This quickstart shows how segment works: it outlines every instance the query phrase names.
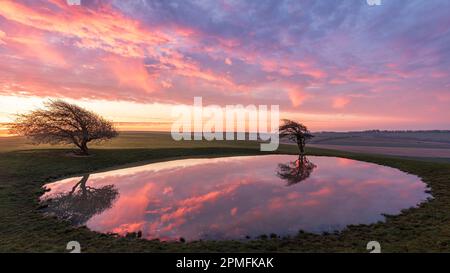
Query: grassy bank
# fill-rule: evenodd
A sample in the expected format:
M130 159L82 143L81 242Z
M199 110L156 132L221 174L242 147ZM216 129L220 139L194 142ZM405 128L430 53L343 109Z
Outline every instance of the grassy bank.
M432 252L450 251L450 164L420 161L390 157L362 155L309 148L308 153L312 155L340 156L390 166L420 176L428 184L435 199L423 204L419 208L406 210L401 215L388 217L386 222L369 225L351 226L339 234L316 235L307 233L300 233L296 236L282 239L262 239L245 242L231 241L206 241L187 243L176 242L166 243L128 238L117 238L92 232L85 228L77 228L53 218L43 217L38 210L38 198L42 193L41 185L63 177L127 165L134 165L176 158L229 156L236 155L260 155L258 143L243 142L173 142L167 134L125 134L110 144L93 150L94 156L83 158L68 156L68 149L52 148L32 149L16 139L16 146L0 141L0 185L0 252L65 252L66 242L73 240L80 241L83 252L181 252L186 251L203 252L207 251L224 252L250 251L313 252L367 252L365 248L368 241L376 240L381 243L383 252L417 251ZM296 153L295 146L281 146L278 153Z

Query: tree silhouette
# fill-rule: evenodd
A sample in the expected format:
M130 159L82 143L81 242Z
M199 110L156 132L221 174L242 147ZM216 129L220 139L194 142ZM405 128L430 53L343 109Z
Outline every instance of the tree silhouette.
M118 190L112 185L107 185L100 188L96 188L85 185L90 175L85 175L80 181L75 184L69 192L61 193L51 197L46 212L56 215L58 218L67 220L76 225L81 225L85 223L93 216L102 212L111 207L113 202L119 195Z
M306 179L310 176L316 165L311 162L304 156L300 156L297 160L290 162L286 164L279 164L277 171L277 176L282 179L287 181L287 187L298 183Z
M314 137L307 128L307 127L300 123L290 120L286 119L282 119L283 123L279 128L279 133L281 138L288 138L288 139L297 143L301 157L305 154L305 149L306 141L311 138Z
M46 109L39 109L26 114L19 115L11 127L11 133L25 136L29 138L36 144L46 143L53 144L74 144L80 149L79 154L88 156L89 152L87 144L92 141L100 141L110 139L119 135L111 122L92 112L73 104L70 104L61 100L55 101L50 101L46 103Z

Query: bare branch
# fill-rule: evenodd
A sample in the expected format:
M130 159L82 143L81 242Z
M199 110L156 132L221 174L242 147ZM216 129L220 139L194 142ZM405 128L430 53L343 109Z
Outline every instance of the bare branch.
M292 141L294 141L298 145L300 152L300 154L304 155L304 148L306 144L306 141L311 138L314 137L307 128L306 126L300 123L291 120L285 119L282 120L283 124L279 127L279 132L280 138L287 138Z
M112 122L106 120L93 112L87 110L76 105L59 100L54 101L50 100L45 104L46 108L33 111L27 114L18 115L15 121L11 126L11 132L28 137L36 144L48 143L51 144L74 144L80 149L82 154L88 154L88 149L87 144L92 141L96 141L107 140L117 136L118 134Z

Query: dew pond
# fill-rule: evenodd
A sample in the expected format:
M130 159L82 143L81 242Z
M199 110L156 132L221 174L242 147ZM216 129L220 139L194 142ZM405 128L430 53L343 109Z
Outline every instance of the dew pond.
M310 156L306 158L290 155L267 155L218 158L176 160L70 178L45 185L48 190L40 199L48 205L45 212L101 233L115 233L121 235L137 234L147 239L172 240L220 240L256 238L261 235L275 234L279 236L294 235L301 230L315 233L339 231L351 224L369 224L384 220L383 214L397 215L404 209L416 206L431 196L425 192L427 187L418 177L393 168L343 158Z

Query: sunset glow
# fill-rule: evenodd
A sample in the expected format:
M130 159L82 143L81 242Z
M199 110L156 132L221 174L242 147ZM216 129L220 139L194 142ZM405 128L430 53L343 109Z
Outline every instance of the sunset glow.
M172 1L82 0L80 6L69 6L65 0L2 0L0 6L0 136L5 134L1 124L12 121L15 114L41 107L47 99L61 98L95 111L113 121L123 130L147 130L168 131L172 122L171 106L181 104L191 105L195 96L201 96L205 104L280 105L281 117L303 121L311 130L420 129L450 129L450 2L437 0L383 1L382 6L370 6L364 1Z

